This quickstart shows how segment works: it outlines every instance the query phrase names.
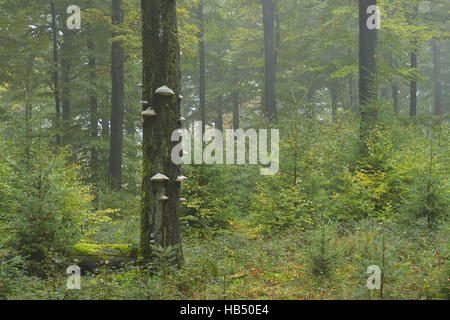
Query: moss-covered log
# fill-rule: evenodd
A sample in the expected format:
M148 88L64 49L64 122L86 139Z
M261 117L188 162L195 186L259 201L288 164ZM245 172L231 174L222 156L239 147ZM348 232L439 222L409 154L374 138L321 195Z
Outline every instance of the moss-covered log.
M135 260L137 257L137 248L126 244L118 244L104 245L84 243L79 243L69 248L68 253L75 263L80 267L82 271L92 271L105 264L114 267L119 267L125 263Z

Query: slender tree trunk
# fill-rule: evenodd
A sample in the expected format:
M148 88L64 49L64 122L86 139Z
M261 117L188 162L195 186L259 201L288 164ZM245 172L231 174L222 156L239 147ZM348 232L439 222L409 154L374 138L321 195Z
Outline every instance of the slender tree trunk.
M71 115L70 117L71 111L70 99L71 93L71 82L70 78L71 70L72 45L73 35L73 31L64 28L63 35L63 41L61 49L62 50L61 69L61 76L62 84L61 88L62 100L62 121L63 125L62 132L62 144L68 144L70 139Z
M410 115L411 117L416 115L417 113L417 81L413 79L410 83ZM417 57L415 53L411 51L410 56L410 67L413 68L417 68Z
M338 95L337 80L335 79L333 79L330 88L331 89L332 105L332 118L333 122L337 122L338 103Z
M367 26L367 21L370 16L367 12L368 7L377 4L377 0L360 0L359 3L359 84L359 106L361 117L360 133L362 150L360 150L364 153L366 149L365 142L368 132L373 126L376 120L376 113L374 109L371 105L376 98L376 57L377 35L377 28L370 30Z
M54 1L51 1L52 29L53 53L53 69L52 76L53 88L55 103L55 121L54 126L56 133L56 142L58 146L62 144L60 133L61 127L60 129L61 112L59 92L58 75L58 63L59 65L58 56L58 45L57 38L56 17L56 13L54 3Z
M223 132L223 96L221 95L220 94L217 98L218 109L217 118L216 129L222 132Z
M268 119L272 122L276 122L277 118L276 99L275 93L276 71L274 41L274 30L275 8L273 0L262 0L263 21L264 29L265 57L265 85L263 101L264 110Z
M205 133L206 119L206 77L205 54L204 33L204 29L203 6L203 0L200 0L198 8L199 30L198 36L199 52L199 62L200 84L200 89L199 87L200 95L200 109L202 125L202 132Z
M441 95L440 72L441 67L440 56L440 51L439 42L437 39L433 38L431 41L433 54L434 76L434 100L435 104L434 109L434 114L438 116L442 114L441 99Z
M410 116L412 117L416 115L417 113L417 81L413 79L410 83ZM410 53L410 68L412 69L416 69L417 67L417 59L416 48L413 48ZM416 23L416 21L418 17L418 5L417 1L414 5L414 11L415 11L412 17L412 23ZM413 39L413 46L416 47L417 45L417 40Z
M109 185L112 190L120 192L122 184L122 163L123 141L123 129L124 109L123 105L124 95L124 53L121 41L113 40L111 50L111 68L112 86L111 109L111 125L110 142L109 165ZM112 26L116 29L123 24L123 19L122 0L112 0ZM113 38L121 34L118 30L113 30L112 35Z
M180 166L174 164L171 159L171 152L178 142L171 142L171 135L174 130L181 128L180 115L180 95L179 50L176 9L176 0L161 1L157 0L142 0L143 42L143 99L148 101L157 114L155 117L145 118L143 128L143 171L140 244L139 253L140 259L145 261L153 258L151 243L165 247L178 245L176 260L177 264L181 265L183 260L181 244L180 215L180 183L175 181L180 174ZM168 86L176 94L169 96L157 95L154 90L163 85ZM150 180L157 172L166 175L170 180L161 182ZM168 200L159 199L163 195L167 196Z
M235 87L232 92L231 95L232 102L233 106L233 129L235 130L239 129L239 89L238 91L239 83L239 76L237 67L234 67L234 83Z
M393 100L394 108L395 113L399 113L398 96L398 92L399 94L398 88L396 84L392 84L392 96Z
M90 111L90 134L91 138L90 157L90 161L91 181L93 185L94 191L94 202L97 210L98 208L98 183L99 177L98 173L99 169L99 157L97 148L98 138L98 103L96 93L96 59L93 40L92 41L93 33L90 29L90 37L87 42L87 45L89 53L88 61L89 71L89 78L90 86L88 90L89 91Z

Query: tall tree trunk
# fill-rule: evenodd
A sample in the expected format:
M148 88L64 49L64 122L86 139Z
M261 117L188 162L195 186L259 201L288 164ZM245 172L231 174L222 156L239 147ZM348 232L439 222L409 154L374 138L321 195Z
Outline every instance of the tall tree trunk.
M238 69L235 65L234 70L234 83L235 87L232 92L232 96L233 112L233 129L235 130L239 129L239 80L239 76Z
M417 113L417 81L413 79L410 83L410 115L411 117L416 115ZM417 68L417 57L415 53L411 51L410 56L410 66L413 70L413 68Z
M361 115L360 135L362 146L361 150L364 154L366 150L365 142L368 132L373 126L376 120L376 114L375 110L371 104L376 98L376 57L377 35L377 28L369 29L367 26L367 21L371 14L367 12L368 7L377 4L377 0L360 0L359 3L359 107Z
M200 0L198 7L199 31L198 35L199 53L199 61L200 85L199 89L200 93L200 109L202 125L202 132L205 133L206 119L206 77L205 54L204 33L204 29L203 6L203 0Z
M62 101L62 121L63 125L62 130L62 144L68 144L70 139L71 115L70 117L71 111L70 98L71 92L70 88L71 84L70 74L71 74L72 43L73 37L73 31L66 28L64 28L63 35L63 42L61 48L62 52L61 67L61 77L62 83L61 87Z
M398 93L399 93L397 85L394 82L392 85L392 96L393 100L394 108L395 113L399 113L398 97Z
M335 79L333 79L330 87L331 91L332 105L332 118L333 122L337 122L338 103L338 93L337 80Z
M93 32L91 29L87 45L89 54L88 58L89 74L89 78L90 86L88 90L89 94L90 108L90 137L91 135L90 160L91 182L93 184L94 192L94 202L97 210L98 208L98 183L99 177L98 173L99 167L99 157L97 148L98 138L98 102L96 94L96 59L93 40Z
M263 102L264 109L267 117L271 122L276 122L277 118L276 101L275 91L276 73L274 42L274 30L275 8L273 0L262 0L263 21L264 29L265 57L265 84Z
M438 116L442 114L441 99L441 95L440 72L441 67L440 56L440 51L439 42L437 39L433 38L431 41L433 54L434 76L434 100L435 104L434 109L434 114Z
M54 1L51 1L52 29L53 53L53 69L52 76L53 88L55 103L55 113L56 111L55 118L54 126L56 133L56 142L58 146L62 144L60 133L61 127L60 129L61 112L59 92L58 75L58 63L59 65L58 56L58 47L57 36L56 17L56 13L54 3Z
M412 117L416 115L417 113L417 81L413 79L410 83L410 116ZM417 41L415 38L413 41L413 48L410 53L410 68L412 69L416 69L417 67L417 55L416 53L417 49L415 48L417 45ZM415 24L418 17L418 13L419 7L418 2L414 2L414 12L412 18L412 25L414 22Z
M180 95L179 50L176 9L176 0L141 0L142 5L143 37L143 100L149 101L156 113L155 117L145 118L143 128L143 170L140 243L139 256L141 260L147 261L153 257L151 243L165 247L178 245L176 263L181 266L183 260L181 244L180 213L180 182L175 181L180 174L180 166L173 163L171 159L171 152L178 142L171 142L171 135L174 130L181 128L180 115L181 117L179 93ZM158 95L154 92L157 88L164 85L173 90L175 94L170 96ZM161 182L150 180L157 172L166 175L170 180ZM161 195L166 195L169 200L160 200Z
M122 184L122 163L123 141L123 129L124 109L123 105L124 95L124 51L120 40L113 40L111 50L111 69L112 85L111 108L111 125L110 142L109 165L109 183L111 190L120 191ZM112 0L112 26L115 30L111 33L113 38L118 36L122 33L116 31L121 26L123 22L122 0Z
M217 118L216 129L222 132L223 132L223 96L221 95L220 94L217 98L217 111Z

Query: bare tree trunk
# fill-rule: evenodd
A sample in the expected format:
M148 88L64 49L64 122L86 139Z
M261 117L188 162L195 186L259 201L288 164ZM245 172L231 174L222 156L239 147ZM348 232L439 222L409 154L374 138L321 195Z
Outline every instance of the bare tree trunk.
M143 42L143 100L149 101L156 113L155 117L145 118L143 128L143 171L140 244L139 255L140 260L148 261L154 257L152 243L165 247L172 246L177 246L176 263L180 266L183 260L181 244L180 213L180 182L175 181L180 174L180 166L173 163L171 159L171 152L178 142L171 142L171 136L173 131L182 127L179 119L181 115L180 108L181 101L180 96L179 49L176 10L176 0L161 1L157 0L142 0ZM163 85L167 86L174 91L174 95L167 96L156 94L155 90ZM158 173L166 175L169 179L168 181L152 181L152 177ZM167 200L160 199L165 195Z
M62 144L60 133L61 127L60 129L61 112L59 92L58 75L58 63L59 65L58 56L58 44L57 39L56 18L56 14L55 10L54 1L51 1L52 29L53 53L53 69L52 76L53 88L55 103L55 112L56 110L54 127L56 132L56 142L58 146Z
M239 129L239 91L236 87L232 92L233 115L233 129L235 130ZM239 86L239 82L238 71L237 67L234 67L234 75L235 81L234 85L237 87Z
M273 0L262 0L263 21L264 29L265 55L265 87L264 91L263 104L266 115L271 122L276 122L277 118L276 99L275 93L276 71L274 41L274 30L275 8Z
M220 94L217 98L218 109L217 114L217 118L216 129L222 132L223 132L223 96L221 95Z
M121 41L113 40L111 50L111 66L112 86L111 109L111 125L110 142L109 165L109 183L111 190L120 191L122 186L122 163L123 141L123 129L124 109L123 105L124 95L124 53ZM123 22L122 0L112 0L112 25L116 28L120 26ZM112 36L113 38L121 34L120 32L113 31Z
M433 54L434 76L434 99L435 105L434 110L434 114L438 116L442 114L441 99L441 95L440 72L441 67L440 56L440 51L439 42L437 39L433 38L431 41Z
M370 15L367 12L368 7L377 4L377 0L359 0L359 75L359 107L361 115L360 135L361 141L361 152L365 154L366 148L365 141L370 130L373 126L376 120L376 113L374 109L371 105L376 98L376 57L377 35L377 28L370 30L367 26L367 21Z
M331 91L332 103L332 118L333 122L337 122L338 102L338 95L337 80L335 79L333 79L330 87Z
M206 119L206 76L205 55L204 32L203 4L203 0L200 0L198 8L199 30L198 36L199 42L199 61L200 83L200 109L202 125L202 132L205 133Z

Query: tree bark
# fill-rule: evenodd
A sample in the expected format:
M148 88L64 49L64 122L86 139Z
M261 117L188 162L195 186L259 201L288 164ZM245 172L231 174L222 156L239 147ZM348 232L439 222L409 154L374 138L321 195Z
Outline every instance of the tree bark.
M223 132L223 96L221 95L220 94L217 98L217 111L217 118L216 129L222 132Z
M360 0L359 3L359 107L361 116L360 135L363 148L361 151L365 151L365 141L368 132L373 126L376 120L376 114L375 110L371 105L376 98L376 57L377 35L377 28L370 30L367 26L367 21L370 16L367 12L368 7L377 4L377 0Z
M235 88L232 92L232 96L233 112L233 129L235 130L239 129L239 78L239 72L237 67L235 65L234 70L234 84Z
M436 39L434 37L431 41L433 54L434 76L434 100L435 104L434 109L434 115L438 116L442 115L441 96L440 72L441 67L440 56L440 52L439 41Z
M52 29L53 53L53 69L52 76L53 88L55 103L55 121L54 126L56 133L56 142L58 146L62 144L60 133L60 129L61 112L59 92L58 75L58 63L59 65L58 56L58 45L57 38L56 17L56 13L54 3L54 1L51 1Z
M398 97L398 92L399 94L398 88L396 84L392 84L392 95L394 107L395 114L399 112Z
M113 40L111 50L111 68L112 86L111 109L111 125L110 142L109 165L109 183L111 190L120 191L122 184L122 162L123 140L123 128L124 110L123 106L124 94L124 53L121 41ZM112 27L116 29L112 33L113 38L122 34L116 31L123 22L122 0L112 0Z
M275 93L276 69L274 43L274 30L275 10L275 6L273 0L262 0L263 22L264 27L265 59L265 84L263 100L263 105L267 118L272 122L276 122L277 118L276 99Z
M149 101L157 116L144 119L143 132L143 170L140 245L139 252L140 261L147 261L154 258L152 243L164 247L177 246L176 255L176 263L180 266L183 260L181 244L180 213L180 183L175 181L180 174L180 166L174 164L171 159L171 150L180 142L171 142L171 136L173 131L181 128L180 115L181 117L179 93L180 95L179 51L176 7L176 0L161 1L157 0L142 0L143 42L143 100ZM166 96L155 94L155 90L164 84L173 90L176 95ZM163 182L152 181L151 179L157 172L165 175L171 180ZM163 201L158 199L162 195L166 195L169 200Z
M417 81L413 79L410 83L410 116L412 117L416 115L417 113ZM412 69L416 69L417 67L417 59L416 48L413 48L410 53L410 68ZM419 7L417 1L414 5L414 13L412 17L413 24L417 20ZM417 42L414 38L413 43L413 47L417 46Z
M335 79L333 79L330 87L331 91L332 105L332 118L333 122L337 122L338 103L338 95L337 80Z
M71 71L72 48L73 32L75 31L70 30L65 27L63 30L63 42L61 48L62 53L61 66L61 77L62 83L61 87L62 101L62 121L63 127L61 128L62 134L62 143L66 145L69 143L70 139L71 115L71 105L70 101L71 91L71 81L70 77Z
M91 182L93 185L94 191L94 200L95 208L98 209L98 183L99 177L98 173L99 167L99 157L97 148L98 132L98 102L96 94L96 59L93 40L93 32L91 29L87 45L89 54L88 59L89 74L89 78L90 86L88 90L89 92L90 110L90 137L91 135L90 160Z
M413 79L410 83L410 116L412 117L416 115L417 113L417 81ZM411 51L410 56L410 66L413 70L413 68L417 68L417 57L415 53Z
M199 85L200 85L199 89L200 93L200 109L202 125L202 133L206 132L205 131L206 121L206 77L205 54L204 31L203 4L203 0L200 0L198 7L199 31L198 35L199 53L199 65L200 81Z

